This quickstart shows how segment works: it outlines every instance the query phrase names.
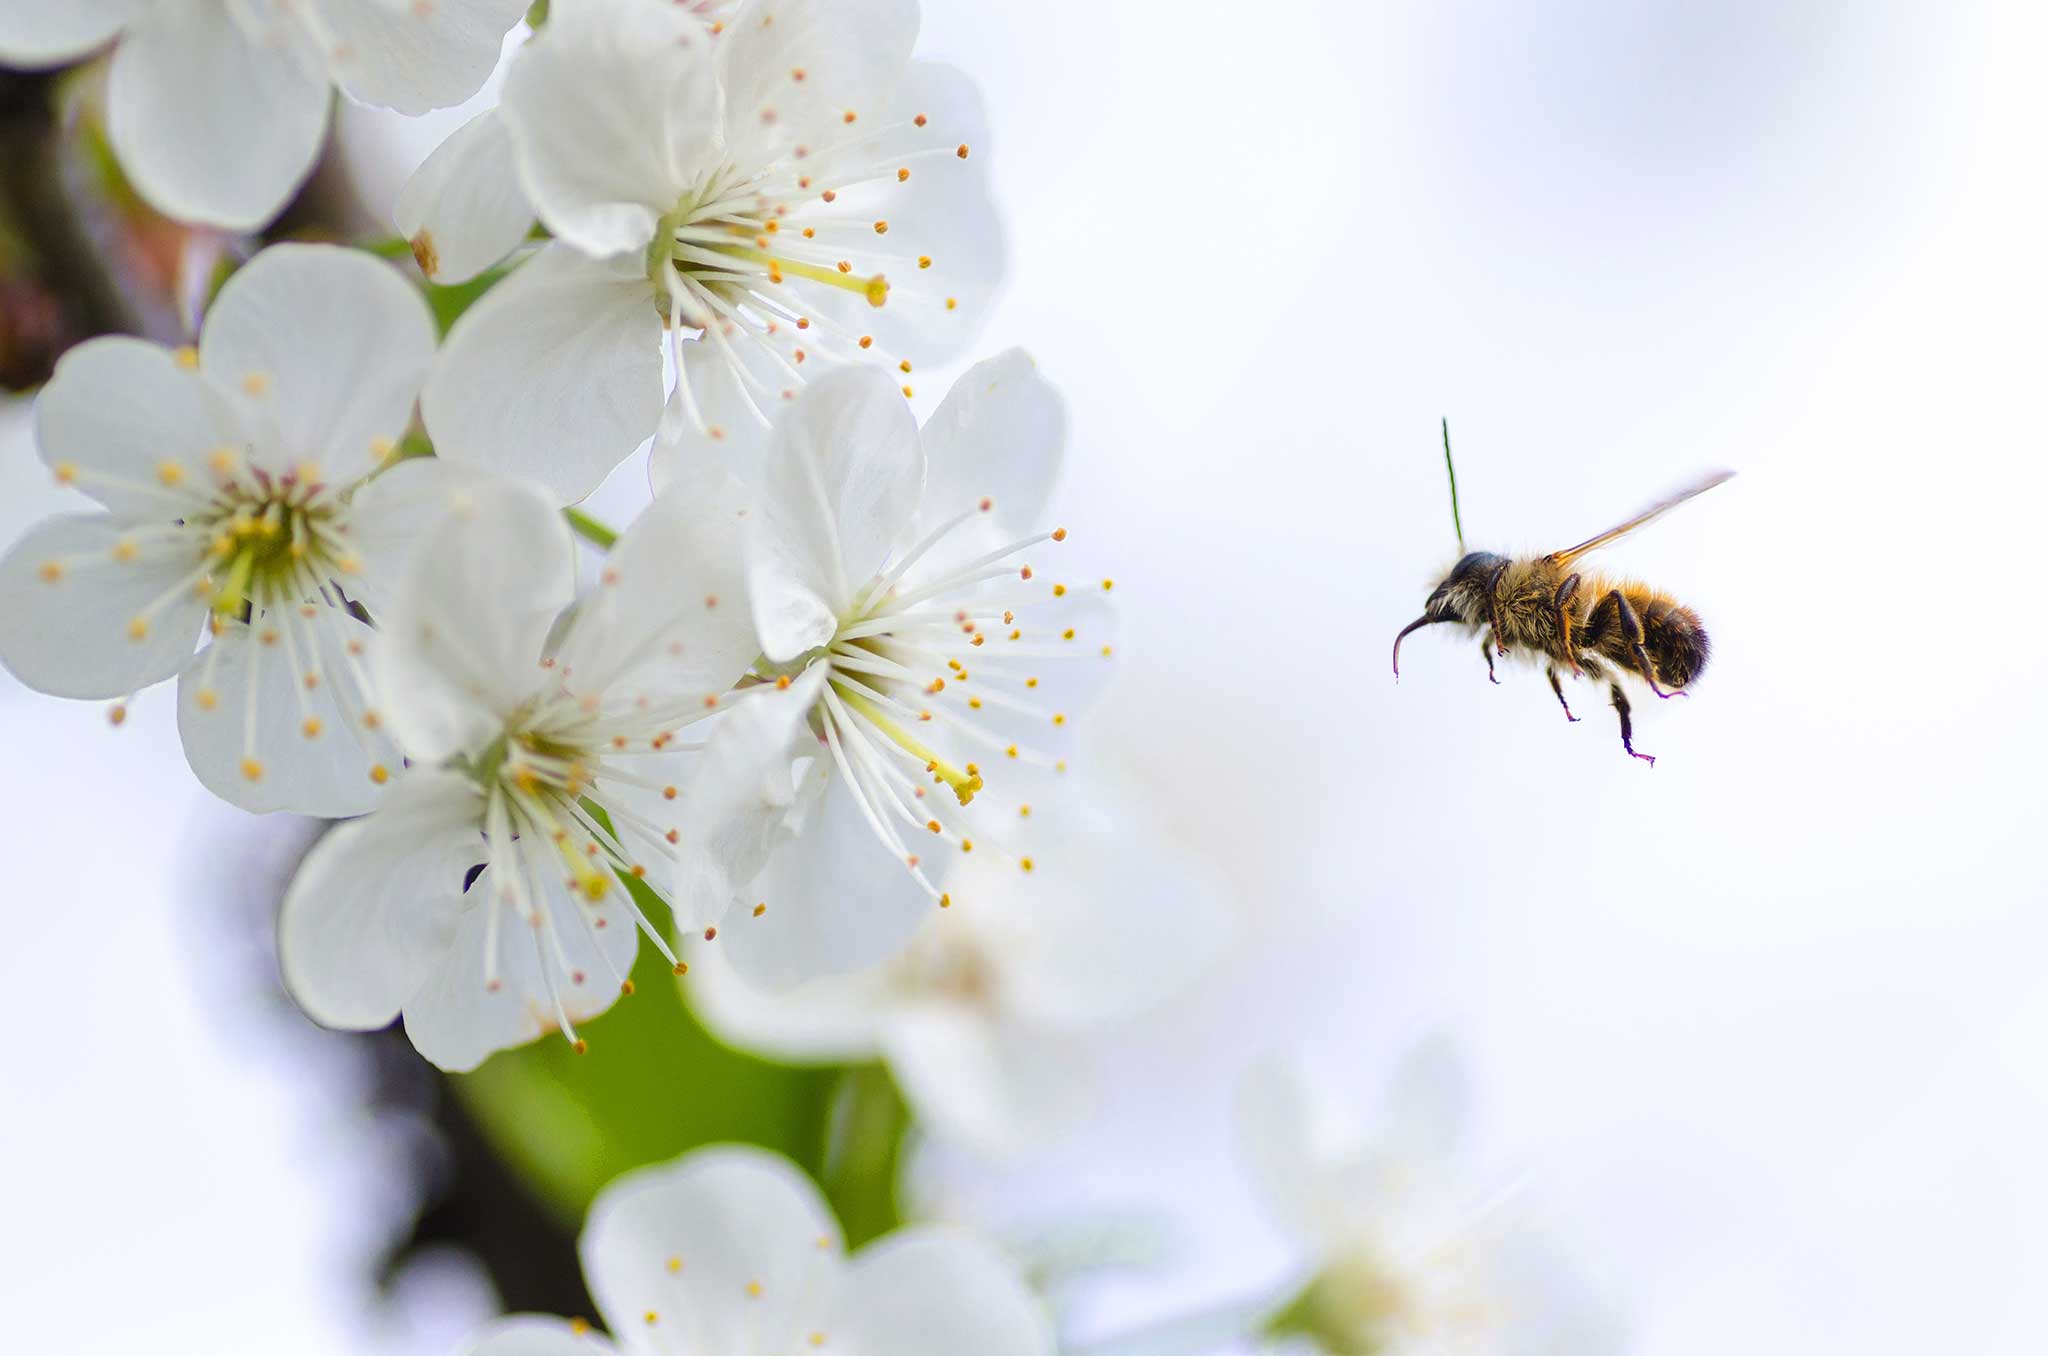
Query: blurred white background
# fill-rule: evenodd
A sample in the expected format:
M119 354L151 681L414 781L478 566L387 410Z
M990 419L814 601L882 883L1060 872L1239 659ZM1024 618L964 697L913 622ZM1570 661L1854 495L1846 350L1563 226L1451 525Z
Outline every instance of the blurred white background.
M1571 1259L1605 1278L1619 1326L1642 1352L2040 1352L2048 1341L2048 992L2035 839L2048 734L2035 689L2048 645L2029 608L2043 469L2045 12L2035 3L1316 3L1017 6L926 0L926 49L982 79L997 132L986 161L1010 217L1014 280L985 345L1027 344L1073 403L1068 550L1104 564L1127 608L1124 675L1097 729L1170 827L1235 888L1243 926L1209 984L1096 1054L1113 1092L1075 1140L1001 1168L935 1159L932 1186L961 1211L1023 1228L1072 1211L1160 1211L1177 1245L1166 1268L1116 1279L1082 1313L1091 1333L1258 1288L1291 1261L1238 1167L1232 1100L1251 1060L1292 1053L1363 1104L1413 1040L1441 1032L1467 1055L1481 1149L1554 1209ZM364 1319L358 1260L386 1224L388 1153L347 1130L348 1092L232 1009L203 897L287 848L292 829L210 806L186 778L163 699L111 733L102 713L4 689L0 739L12 758L0 828L19 923L0 964L20 1021L0 1128L0 1285L22 1350L298 1352L441 1350L483 1298L459 1275L422 1277L414 1324ZM1387 647L1454 555L1437 418L1450 417L1471 545L1544 550L1583 538L1708 465L1742 475L1605 558L1694 604L1716 639L1715 665L1690 701L1638 703L1638 765L1589 686L1568 726L1534 671L1488 686L1476 644L1418 632L1393 683ZM350 153L380 194L459 116L409 130L357 115ZM15 420L0 463L4 527L19 530L44 496Z

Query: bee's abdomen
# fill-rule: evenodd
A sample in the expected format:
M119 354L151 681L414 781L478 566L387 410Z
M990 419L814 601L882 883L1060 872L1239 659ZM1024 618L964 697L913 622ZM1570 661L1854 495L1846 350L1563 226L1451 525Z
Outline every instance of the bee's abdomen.
M1641 619L1644 631L1644 647L1656 671L1656 678L1669 687L1683 687L1691 683L1704 671L1711 654L1711 641L1699 617L1693 610L1662 595L1646 592L1638 596L1631 591L1629 600Z

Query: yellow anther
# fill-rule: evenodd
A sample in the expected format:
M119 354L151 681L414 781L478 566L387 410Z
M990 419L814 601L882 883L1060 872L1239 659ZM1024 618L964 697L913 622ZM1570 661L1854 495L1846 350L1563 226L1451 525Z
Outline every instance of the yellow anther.
M918 267L921 269L929 269L932 265L932 258L928 255L921 255L918 259Z
M1071 641L1075 638L1076 632L1074 628L1066 628L1062 634L1062 639Z
M591 1326L588 1321L580 1317L572 1317L569 1321L569 1326L572 1336L584 1336L590 1332Z
M74 462L65 461L57 463L53 468L54 477L59 484L68 486L74 484L78 475L78 469Z
M199 365L199 355L197 349L189 344L173 349L172 356L175 364L183 370L196 370Z
M53 560L43 561L38 570L38 576L43 582L53 584L60 582L64 575L64 568L60 561Z
M878 220L873 223L874 232L878 235L885 235L889 229L887 220Z
M1101 588L1106 592L1113 590L1114 584L1113 579L1107 578L1102 580Z
M1063 526L1054 530L1051 534L1051 539L1056 542L1062 542L1066 539L1067 531Z
M212 450L208 456L209 467L218 476L226 476L234 470L238 460L234 451L226 446Z
M173 460L166 459L158 463L156 469L157 478L165 486L176 486L182 483L185 477L185 470L181 464Z
M899 183L907 181L911 175L911 171L906 167L897 169L897 179Z
M1014 759L1019 757L1019 752L1017 746L1013 744L1006 748L1005 752L1008 757Z
M1056 583L1053 587L1053 596L1057 598L1066 596L1067 590L1065 585Z
M942 893L938 901L940 908L949 908L952 902L949 893Z
M1052 723L1056 726L1063 726L1066 722L1066 716L1062 713L1055 713L1052 718Z
M128 637L133 641L140 642L148 637L150 629L148 620L140 616L131 619L127 627Z
M963 159L967 159L970 153L970 149L967 144L963 143L957 147L956 152L957 157Z
M1019 808L1019 816L1022 818L1028 818L1031 814L1031 808L1029 804L1022 804Z
M1020 859L1020 866L1023 871L1027 872L1032 872L1035 868L1033 860L1028 856Z
M318 737L324 728L323 723L316 717L307 717L302 724L302 734L305 738L310 739Z
M681 1274L684 1265L683 1260L680 1256L672 1256L667 1260L666 1268L670 1274Z
M961 843L961 851L964 853L972 852L974 848L973 840L963 839Z
M245 392L252 397L261 397L267 392L271 384L271 376L263 372L251 372L244 376L241 384Z
M390 775L387 767L381 764L374 764L369 771L369 776L374 784L383 785L387 783Z
M767 907L765 903L757 903L752 912L753 916L758 918L764 915Z
M216 709L218 704L218 695L215 689L209 688L201 688L195 694L195 702L203 711L212 711Z
M945 301L945 308L949 311L956 310L958 305L957 298L951 297L947 297Z
M240 770L245 779L251 782L260 781L264 774L264 765L259 760L252 758L243 758L240 764Z

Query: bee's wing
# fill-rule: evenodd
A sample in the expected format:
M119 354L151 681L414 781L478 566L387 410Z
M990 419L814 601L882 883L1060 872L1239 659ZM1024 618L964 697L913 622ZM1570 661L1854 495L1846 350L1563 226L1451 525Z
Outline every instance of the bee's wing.
M1568 549L1551 553L1545 560L1554 565L1567 565L1582 556L1644 526L1685 502L1733 477L1732 470L1717 470L1707 474L1681 490L1656 502L1643 511L1618 525Z

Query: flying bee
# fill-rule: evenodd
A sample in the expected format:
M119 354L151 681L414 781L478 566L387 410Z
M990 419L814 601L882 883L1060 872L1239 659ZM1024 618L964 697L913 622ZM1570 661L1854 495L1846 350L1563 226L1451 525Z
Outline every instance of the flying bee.
M1575 546L1526 560L1483 551L1466 552L1429 595L1422 616L1399 631L1392 651L1396 678L1401 641L1411 632L1433 624L1454 623L1479 634L1490 680L1499 683L1493 659L1515 653L1543 660L1546 677L1568 720L1576 722L1561 685L1563 671L1607 683L1625 752L1654 765L1654 757L1633 749L1630 703L1621 681L1624 676L1641 681L1659 698L1680 697L1705 669L1712 647L1697 612L1663 592L1642 583L1576 570L1577 561L1732 477L1733 471L1714 471L1618 525ZM1460 550L1464 549L1453 468L1451 490ZM1445 425L1446 463L1450 465L1450 447Z

